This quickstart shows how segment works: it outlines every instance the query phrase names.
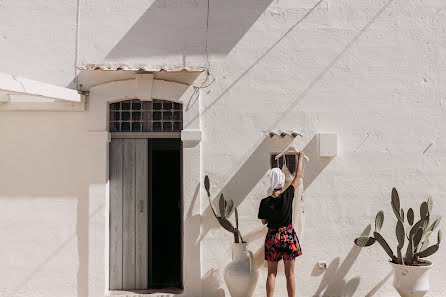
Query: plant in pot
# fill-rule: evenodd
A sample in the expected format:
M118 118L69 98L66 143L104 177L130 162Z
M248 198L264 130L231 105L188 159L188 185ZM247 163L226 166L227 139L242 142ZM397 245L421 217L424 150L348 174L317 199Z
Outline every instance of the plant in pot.
M204 184L212 211L221 226L234 235L234 242L232 248L232 262L227 265L224 271L224 278L230 293L232 297L248 297L252 296L257 281L258 275L253 269L253 253L245 248L247 244L244 240L239 230L238 210L234 205L233 200L226 200L223 194L220 195L219 204L219 215L212 204L210 192L210 183L209 178L206 174L204 181ZM235 228L233 225L228 219L233 211L234 209L235 217Z
M430 224L432 217L432 211L433 201L431 197L420 204L420 218L416 222L413 208L409 208L406 214L406 219L404 210L400 206L400 200L397 190L393 187L391 197L391 205L397 219L395 230L398 244L395 255L392 249L380 233L384 220L384 214L382 210L378 212L375 219L375 230L372 237L364 236L359 237L354 240L355 244L361 247L366 247L378 242L390 258L389 262L391 263L394 273L394 279L393 284L395 288L402 297L410 296L413 297L420 297L425 295L429 289L429 282L428 277L430 268L433 264L425 258L435 253L439 248L442 237L442 233L439 229L436 237L436 244L430 245L430 239L435 230L439 225L441 220L441 216L437 218Z

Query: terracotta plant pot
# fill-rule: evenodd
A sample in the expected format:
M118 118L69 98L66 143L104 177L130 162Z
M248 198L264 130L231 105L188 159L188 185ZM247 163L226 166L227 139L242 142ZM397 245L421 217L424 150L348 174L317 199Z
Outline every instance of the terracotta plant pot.
M432 265L432 262L427 262L427 265L419 266L410 266L397 264L390 262L393 268L394 276L393 285L399 294L403 297L422 297L427 293L430 288L429 281L429 271Z
M232 252L232 262L227 265L224 271L224 278L229 291L232 297L251 297L255 288L257 281L258 277L258 273L255 271L253 271L253 252L246 250L246 243L233 243Z

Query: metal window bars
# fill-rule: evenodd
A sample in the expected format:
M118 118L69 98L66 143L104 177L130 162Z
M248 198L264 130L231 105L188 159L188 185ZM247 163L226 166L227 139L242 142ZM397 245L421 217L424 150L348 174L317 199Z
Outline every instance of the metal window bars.
M142 101L138 99L134 99L110 103L109 128L109 132L177 132L182 130L183 111L182 105L183 104L166 100L153 99L152 101Z

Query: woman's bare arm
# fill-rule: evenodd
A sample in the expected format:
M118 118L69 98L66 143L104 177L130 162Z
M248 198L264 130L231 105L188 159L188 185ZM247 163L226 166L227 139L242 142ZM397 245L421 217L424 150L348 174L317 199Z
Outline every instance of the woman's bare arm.
M298 162L297 162L295 171L296 173L294 178L291 184L296 188L298 187L300 180L300 179L302 176L302 165L304 156L305 156L303 152L300 152L298 156Z

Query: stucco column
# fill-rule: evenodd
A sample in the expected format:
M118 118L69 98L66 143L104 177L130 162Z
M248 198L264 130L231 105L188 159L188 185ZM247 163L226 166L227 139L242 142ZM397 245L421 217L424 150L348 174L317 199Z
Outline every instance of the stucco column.
M183 272L184 294L192 297L201 296L201 267L200 236L200 225L201 221L200 208L200 182L201 178L200 171L200 151L201 131L197 130L182 130L183 152L182 151L183 158L183 223Z

